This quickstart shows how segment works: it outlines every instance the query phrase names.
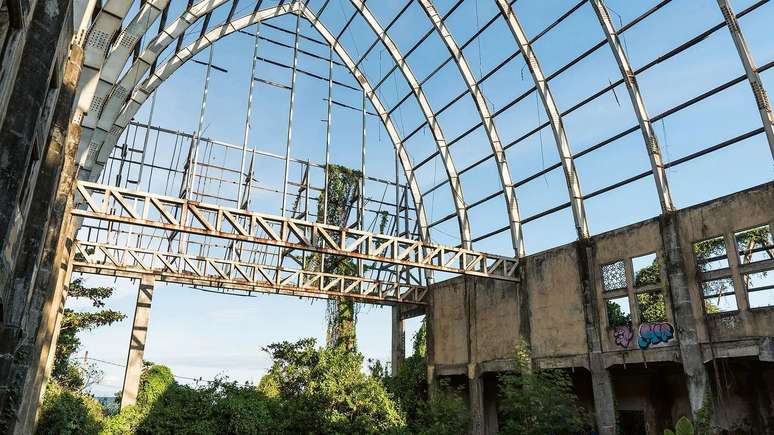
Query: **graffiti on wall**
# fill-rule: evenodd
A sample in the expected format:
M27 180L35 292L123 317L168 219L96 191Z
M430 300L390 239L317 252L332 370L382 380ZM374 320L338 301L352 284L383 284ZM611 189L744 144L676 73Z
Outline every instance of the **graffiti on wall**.
M642 349L647 349L652 345L656 345L662 343L666 343L674 337L674 329L671 324L664 322L659 322L657 323L645 323L641 324L639 330L640 336L638 342L639 347Z
M631 342L633 335L632 327L629 325L620 325L614 327L613 333L615 340L616 344L622 347L627 348Z

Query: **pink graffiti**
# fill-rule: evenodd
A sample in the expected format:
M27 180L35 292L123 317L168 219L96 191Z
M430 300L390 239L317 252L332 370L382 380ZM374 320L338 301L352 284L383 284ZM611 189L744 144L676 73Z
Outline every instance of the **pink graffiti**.
M620 346L625 348L629 346L633 337L633 333L632 329L630 325L621 325L614 328L613 334L615 338L615 343Z
M645 323L641 324L639 330L640 336L638 342L638 344L641 349L645 349L653 345L670 341L674 336L674 329L671 324L664 322L660 322L658 323Z

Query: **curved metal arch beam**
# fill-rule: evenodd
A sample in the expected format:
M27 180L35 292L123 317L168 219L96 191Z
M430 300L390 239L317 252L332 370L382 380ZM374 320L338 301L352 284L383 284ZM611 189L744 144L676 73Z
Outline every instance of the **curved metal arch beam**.
M570 148L563 125L561 115L550 90L544 74L527 36L507 0L496 0L498 6L520 49L532 76L550 122L564 172L577 232L580 239L585 239L589 237L589 232L580 184Z
M426 119L427 125L431 127L431 130L448 177L456 210L460 230L461 244L464 249L472 249L470 224L462 187L459 178L452 156L449 151L443 131L419 83L410 67L406 62L397 46L362 0L351 0L351 2L368 24L387 49L392 58L408 83Z
M78 82L76 100L76 122L81 124L83 114L94 113L99 114L103 101L94 99L94 95L98 86L101 69L108 53L113 36L120 27L134 0L110 0L99 13L89 30L84 46L84 62L82 72ZM91 131L83 131L81 137L81 145L88 143L91 137ZM83 153L84 149L78 149L79 154Z
M127 26L122 30L107 57L98 76L98 83L93 98L104 103L117 80L133 49L149 29L152 23L160 16L162 11L168 4L170 0L147 0ZM82 126L92 128L96 126L105 104L103 104L99 111L90 110L83 121Z
M631 101L639 123L649 157L652 170L661 207L662 213L668 213L675 209L671 194L659 144L656 136L633 70L616 31L607 9L602 0L591 0L592 5L621 72L623 80L626 85Z
M771 152L774 159L774 115L772 115L772 108L764 87L738 22L738 20L728 0L716 0L724 17L727 26L731 35L751 87L762 120L763 126Z
M497 167L508 212L512 242L514 250L519 257L524 255L524 245L522 236L521 221L510 172L500 138L495 126L494 120L488 107L484 96L462 52L444 23L431 0L419 0L419 2L452 56L473 98L489 140Z
M228 1L226 0L202 0L185 11L170 25L163 30L148 44L128 70L114 86L106 101L102 105L102 110L95 125L84 125L81 146L88 145L89 155L80 161L83 168L90 169L92 164L97 158L96 154L114 122L118 116L130 90L137 86L151 66L171 43L175 41L194 23L200 18ZM267 7L267 11L273 10ZM103 156L102 161L107 157Z
M304 4L295 3L267 9L237 19L208 31L204 36L185 47L170 60L159 67L154 74L142 84L137 86L130 99L124 106L111 129L111 133L101 145L100 155L102 159L95 164L103 167L104 161L117 140L119 134L113 134L114 131L122 131L140 107L155 89L168 78L185 62L202 50L223 37L254 24L264 19L288 13L301 13L315 28L332 47L364 89L366 94L384 125L396 149L397 154L410 188L417 213L417 220L422 240L431 240L428 230L428 223L420 189L409 157L403 145L397 129L368 80L356 66L354 61L328 30Z

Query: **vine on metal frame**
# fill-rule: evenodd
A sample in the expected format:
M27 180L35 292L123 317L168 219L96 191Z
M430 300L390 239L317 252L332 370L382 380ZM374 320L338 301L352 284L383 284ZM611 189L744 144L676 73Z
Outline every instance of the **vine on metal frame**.
M340 165L329 165L328 172L327 188L324 194L327 200L327 214L322 206L323 202L318 200L317 223L325 222L332 225L343 227L348 226L352 209L360 197L360 184L362 177L362 172ZM326 317L327 325L327 342L330 347L342 347L348 350L355 350L356 338L355 327L359 308L352 300L329 299L327 307ZM323 264L320 254L314 254L307 259L306 269L351 276L355 276L358 272L356 265L352 259L344 256L327 255ZM338 233L332 235L336 243L340 242Z

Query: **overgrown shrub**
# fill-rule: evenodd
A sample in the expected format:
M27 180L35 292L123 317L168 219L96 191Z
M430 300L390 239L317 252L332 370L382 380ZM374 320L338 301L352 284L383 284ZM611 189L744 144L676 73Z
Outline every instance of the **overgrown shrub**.
M347 351L340 347L316 349L314 339L306 339L295 343L282 342L268 346L265 350L271 354L274 363L259 385L259 390L272 400L273 418L279 426L275 428L278 433L293 433L306 432L311 428L320 433L382 433L398 431L405 426L405 420L383 385L377 378L362 373L363 356L358 353Z
M533 370L527 345L522 343L516 349L516 371L500 375L501 414L500 431L505 434L536 435L552 434L556 435L575 434L582 430L585 422L583 409L578 404L569 375L561 370Z
M41 417L38 423L37 434L46 435L52 434L63 435L88 435L100 433L101 425L103 416L100 404L92 397L87 394L68 390L55 381L51 381L47 386L41 410Z

